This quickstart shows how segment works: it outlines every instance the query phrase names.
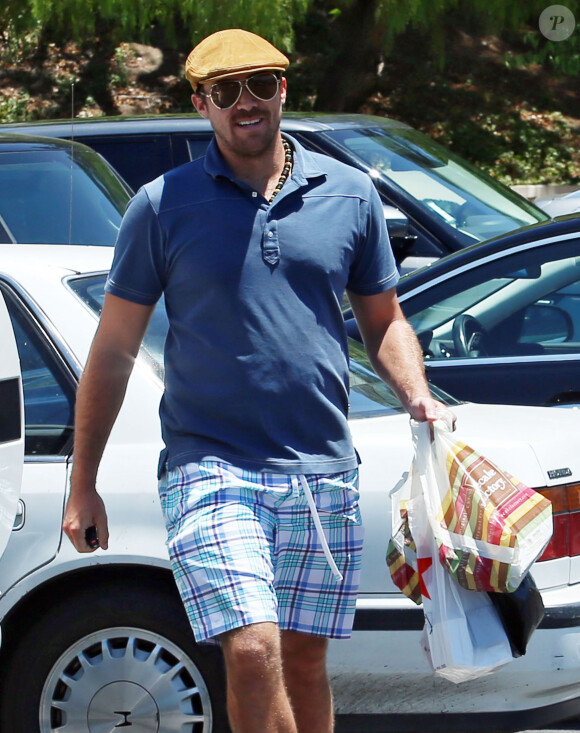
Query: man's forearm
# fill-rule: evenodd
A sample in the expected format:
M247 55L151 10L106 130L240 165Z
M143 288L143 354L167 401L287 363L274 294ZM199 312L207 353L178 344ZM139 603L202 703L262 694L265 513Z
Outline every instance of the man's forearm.
M80 382L77 394L75 417L75 436L71 482L71 493L81 492L94 489L98 469L108 438L121 406L134 360L127 355L96 354L92 353Z
M108 523L104 504L96 489L96 479L99 466L110 433L123 401L128 382L139 347L153 311L153 306L142 306L106 293L100 321L78 389L75 419L75 437L70 492L62 527L78 552L93 552L97 547L87 540L87 530L96 527L98 545L104 550L108 545Z
M393 389L410 415L417 420L436 420L445 408L441 403L432 398L425 374L422 351L414 330L406 319L398 303L394 289L372 296L362 296L349 293L354 312L362 335L367 353L377 374Z
M122 403L136 356L153 310L153 306L143 306L106 294L99 327L95 335L87 363L78 388L76 404L74 458L71 480L71 493L94 490L98 468L106 443Z
M414 331L408 322L404 319L396 318L391 322L380 340L375 343L365 344L374 369L381 378L391 386L401 400L405 408L409 410L411 403L419 399L430 397L430 391L425 375L422 351Z

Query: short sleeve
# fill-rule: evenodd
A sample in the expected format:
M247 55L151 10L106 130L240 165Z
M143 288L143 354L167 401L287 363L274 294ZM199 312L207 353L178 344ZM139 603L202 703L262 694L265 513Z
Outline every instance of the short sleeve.
M142 305L152 305L160 298L164 288L164 238L160 227L158 215L151 202L145 188L141 188L130 202L122 221L115 246L115 252L111 269L105 288L106 292Z
M361 201L359 239L351 266L347 286L349 290L360 295L373 295L390 289L396 286L400 276L392 250L387 229L382 202L373 184L369 178L369 192L367 197Z

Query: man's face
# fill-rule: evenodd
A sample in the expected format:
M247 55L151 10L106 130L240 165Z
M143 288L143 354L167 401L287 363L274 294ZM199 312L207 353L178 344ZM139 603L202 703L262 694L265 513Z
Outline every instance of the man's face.
M277 141L283 105L286 99L286 79L282 77L278 91L270 101L263 101L257 98L243 85L240 99L230 108L224 110L217 108L209 97L198 94L192 94L192 100L198 112L211 121L220 150L227 156L229 152L240 157L257 157L272 148ZM255 75L255 72L230 77L228 81L244 81ZM204 94L209 94L212 84L206 84L201 87Z

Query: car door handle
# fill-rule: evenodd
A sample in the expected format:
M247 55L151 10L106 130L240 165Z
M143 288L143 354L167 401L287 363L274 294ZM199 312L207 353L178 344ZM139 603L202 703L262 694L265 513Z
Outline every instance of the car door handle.
M24 526L25 520L25 505L21 498L18 500L17 511L15 517L13 526L12 531L16 531L20 530Z

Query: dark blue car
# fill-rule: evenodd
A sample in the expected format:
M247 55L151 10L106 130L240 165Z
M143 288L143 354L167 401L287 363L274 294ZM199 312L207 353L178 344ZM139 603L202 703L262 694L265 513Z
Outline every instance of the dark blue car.
M307 116L289 113L283 116L282 128L309 149L326 154L365 171L372 177L385 205L385 214L394 250L402 271L408 271L448 253L524 226L548 220L548 215L522 197L419 132L399 121L377 116L324 114ZM1 125L0 129L72 139L82 142L102 154L134 190L171 168L202 156L213 134L209 121L193 114L130 118L110 118Z
M541 405L580 405L580 217L570 216L553 222L526 228L463 250L402 278L398 290L404 312L417 333L423 349L427 374L430 381L462 400L486 403ZM349 325L352 334L356 334L356 324L352 320Z

